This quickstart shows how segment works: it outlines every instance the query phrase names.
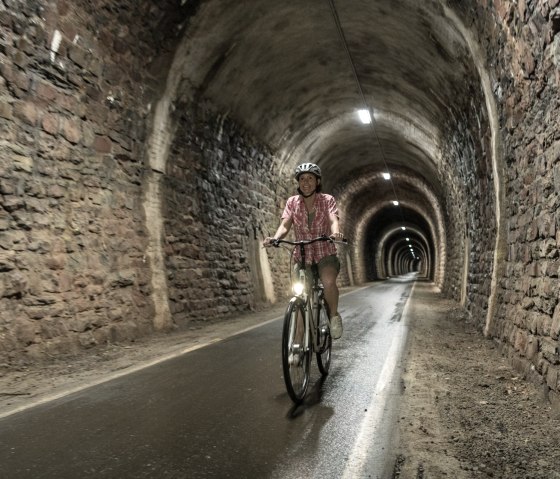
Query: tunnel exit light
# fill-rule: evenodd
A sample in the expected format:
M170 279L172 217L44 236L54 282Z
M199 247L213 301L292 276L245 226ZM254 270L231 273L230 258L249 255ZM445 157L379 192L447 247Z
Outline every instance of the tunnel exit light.
M387 172L383 173L382 172L383 177L385 180L389 180L391 177L390 173L385 173Z
M371 115L368 109L362 109L358 110L358 115L360 119L360 121L364 124L369 124L372 122Z

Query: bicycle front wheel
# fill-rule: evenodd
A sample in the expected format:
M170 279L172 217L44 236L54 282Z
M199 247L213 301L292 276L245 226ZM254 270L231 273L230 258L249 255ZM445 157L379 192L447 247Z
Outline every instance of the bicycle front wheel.
M284 377L287 390L292 400L296 403L300 403L305 396L309 384L310 374L310 364L311 354L309 344L304 344L306 336L309 343L309 335L306 335L304 309L300 300L295 298L290 301L285 314L283 329L282 344L282 358Z
M317 331L316 333L317 341L316 355L318 367L322 375L326 376L329 371L331 360L332 337L331 336L329 326L328 311L327 306L324 300L320 300L319 305Z

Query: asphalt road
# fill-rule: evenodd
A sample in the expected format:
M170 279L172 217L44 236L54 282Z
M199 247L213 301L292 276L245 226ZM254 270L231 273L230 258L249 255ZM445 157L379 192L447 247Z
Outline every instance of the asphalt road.
M273 478L388 478L394 459L390 450L391 431L399 396L399 365L407 334L405 307L413 285L414 275L406 278L394 279L355 290L340 299L345 328L343 338L334 342L331 374L322 382L314 359L312 365L312 382L305 403L295 407L285 391L280 354L282 318L241 334L136 372L10 416L0 419L0 479L153 478Z

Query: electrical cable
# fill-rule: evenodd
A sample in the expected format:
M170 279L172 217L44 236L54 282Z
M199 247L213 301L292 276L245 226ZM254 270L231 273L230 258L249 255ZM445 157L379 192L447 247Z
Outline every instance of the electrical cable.
M341 42L343 46L350 64L355 82L363 104L370 115L370 121L369 125L381 152L382 160L387 171L390 173L383 147L376 129L374 125L374 119L365 97L361 83L358 76L354 61L347 42L334 1L335 0L329 0L331 11L339 36ZM398 203L399 210L403 224L405 220L403 212L397 193L396 188L391 176L389 179L395 199Z

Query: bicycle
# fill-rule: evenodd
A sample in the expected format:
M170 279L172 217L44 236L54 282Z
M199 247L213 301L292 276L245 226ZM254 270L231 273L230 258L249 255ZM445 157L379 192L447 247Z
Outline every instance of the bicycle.
M296 404L301 403L305 397L309 384L310 376L311 354L315 353L319 370L323 376L328 375L331 359L332 338L330 333L328 305L325 301L323 287L320 281L317 265L305 265L305 246L318 241L329 241L340 244L326 235L309 240L291 241L278 239L271 242L273 246L278 247L283 243L300 248L302 266L299 270L298 281L293 282L292 288L294 293L288 304L284 318L282 338L282 360L285 384L289 395ZM312 275L305 275L310 268Z

